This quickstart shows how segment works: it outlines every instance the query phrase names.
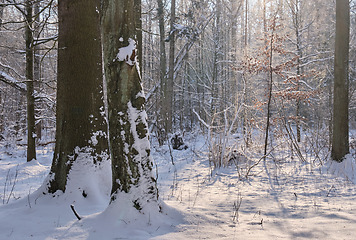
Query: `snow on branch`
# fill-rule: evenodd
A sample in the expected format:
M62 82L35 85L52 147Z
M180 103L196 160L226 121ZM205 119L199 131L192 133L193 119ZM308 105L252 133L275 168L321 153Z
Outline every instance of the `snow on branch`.
M17 81L12 77L6 73L2 71L0 71L0 81L1 81L11 86L17 90L18 90L23 93L26 93L26 85L25 87L23 83L20 83Z
M196 39L194 38L192 39L188 39L184 46L182 48L178 53L176 57L175 58L174 74L174 78L176 78L177 73L181 67L183 62L183 61L191 48L193 46ZM206 20L200 24L199 25L196 30L196 35L199 36L199 35L207 26L209 22L210 22L214 15L212 13Z
M155 92L158 88L160 84L161 83L157 83L156 85L151 88L148 92L145 97L146 101L147 102Z
M34 39L34 46L35 46L46 43L52 41L57 41L58 39L58 34L55 34L55 35L48 37L44 38L40 38Z
M195 110L194 108L193 110L192 110L195 115L196 115L198 119L206 128L210 129L210 125L205 122Z
M26 85L23 83L18 81L6 73L2 71L0 71L0 81L6 83L4 84L10 85L10 86L24 94L26 94L27 90ZM34 91L34 96L36 100L40 99L50 103L53 104L55 103L55 100L48 95L44 94L41 94L36 91Z

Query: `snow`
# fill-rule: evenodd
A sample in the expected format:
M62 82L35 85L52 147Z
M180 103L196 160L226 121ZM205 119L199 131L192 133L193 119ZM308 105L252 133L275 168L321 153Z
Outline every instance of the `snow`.
M90 138L89 142L92 146L96 146L98 144L98 140L97 137L101 137L106 135L107 134L100 130L98 131L97 131L93 133L92 132L91 140Z
M125 142L124 152L128 155L130 148L134 149L137 153L131 161L138 163L136 171L137 175L131 171L133 169L129 162L128 157L126 157L121 161L127 161L126 165L131 167L127 171L129 176L134 180L131 181L138 181L137 185L131 187L128 193L117 193L113 194L111 204L109 208L112 209L114 204L114 209L123 209L123 210L132 208L133 202L137 209L139 209L142 214L155 214L159 212L159 208L156 195L151 193L150 192L154 186L152 172L144 169L146 168L152 168L153 164L151 156L149 155L150 145L148 135L137 130L137 126L142 131L146 130L146 133L148 133L146 118L147 118L146 112L142 109L138 109L132 106L132 102L128 102L127 107L127 114L130 127L130 134L126 134L123 130L121 134L123 140L130 138L132 139L132 146ZM117 184L121 184L117 178ZM122 213L124 211L118 211ZM148 205L152 207L147 207Z
M140 72L140 68L137 56L136 43L136 42L134 39L130 38L128 40L128 46L123 47L119 48L118 52L115 59L113 59L113 62L117 61L121 62L125 62L127 64L131 66L135 66L139 75L140 79L141 77ZM119 41L122 42L124 41L123 37L121 37L120 36Z
M356 163L354 157L350 154L348 154L342 162L338 162L330 160L325 164L325 169L323 170L334 174L335 175L342 177L349 181L354 182L352 183L356 184Z
M121 47L118 51L117 55L114 61L124 61L128 64L132 66L136 64L137 60L136 53L136 43L134 39L130 38L128 40L129 45L125 47ZM124 39L120 38L119 41L121 41Z
M6 73L2 71L0 71L0 80L4 81L9 84L16 88L17 89L24 91L26 91L26 84L19 82L15 79Z
M297 159L283 158L281 152L277 162L267 158L266 164L260 164L251 169L249 176L245 176L246 170L261 157L257 149L252 149L245 154L249 160L219 169L212 169L207 159L206 136L185 133L184 139L189 148L181 151L172 150L174 165L172 165L169 146L165 145L161 147L152 139L152 153L157 169L160 198L161 213L156 210L157 204L151 202L143 206L142 213L131 207L132 203L127 198L119 196L121 205L108 205L110 198L111 170L108 160L96 167L89 164L85 155L80 155L72 168L67 193L58 192L54 195L43 195L42 183L48 181L47 177L51 164L54 146L39 147L37 151L38 160L26 163L25 148L19 147L8 149L0 144L0 239L157 239L281 239L356 239L356 209L355 158L349 154L343 163L329 162L323 166L314 165L312 160L302 163ZM69 207L72 203L82 219L78 221Z

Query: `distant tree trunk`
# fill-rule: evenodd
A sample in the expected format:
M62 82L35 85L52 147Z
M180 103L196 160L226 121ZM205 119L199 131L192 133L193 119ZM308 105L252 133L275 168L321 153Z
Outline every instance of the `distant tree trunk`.
M166 119L166 134L172 132L173 120L173 94L174 78L174 74L175 52L175 24L176 12L175 14L176 8L176 0L171 0L171 13L170 26L169 47L169 71L168 75L166 93L165 95L166 103L165 102L167 112Z
M211 100L210 111L211 119L214 119L213 115L219 111L218 100L218 92L219 88L218 84L219 78L219 64L221 64L221 52L220 54L221 48L221 2L222 1L218 0L216 1L215 16L215 24L213 27L214 48L213 51L213 67L212 71L211 90ZM215 120L212 124L218 124L220 119Z
M267 39L267 20L266 5L266 0L263 0L263 31L265 42Z
M270 44L269 49L266 50L270 53L267 55L268 59L268 81L267 109L267 117L265 135L264 153L263 157L265 161L267 156L268 143L270 124L271 112L271 108L273 88L273 64L274 37L274 33L276 25L276 18L273 19L273 24L271 28Z
M298 57L297 61L296 70L297 78L296 87L296 91L300 91L300 80L302 73L302 68L301 63L303 55L302 48L301 43L302 45L301 32L302 25L301 14L301 4L300 0L293 0L289 2L288 2L292 15L293 24L296 40L296 53ZM297 142L301 142L301 136L300 115L300 109L301 105L300 100L298 97L296 100L296 124L297 138Z
M232 53L232 59L233 63L237 65L237 59L238 49L237 51L238 43L237 33L238 29L238 14L242 4L240 1L239 5L236 0L235 2L234 0L232 2L232 13L233 13L231 21L232 25L231 42L233 55ZM237 86L238 84L238 77L237 71L232 71L232 76L231 89L230 89L232 93L236 93L238 90ZM237 94L232 94L233 98L234 98L233 102L237 103L238 101Z
M41 65L40 50L38 45L35 45L34 48L34 89L38 92L42 91L41 90ZM39 27L40 29L40 2L35 2L34 5L34 29L33 31L35 40L36 39L38 39L40 34ZM42 138L42 121L40 118L35 125L36 131L36 135L38 141ZM36 115L39 116L40 114L40 110L36 110ZM37 108L39 108L39 105L41 101L40 99L37 103Z
M350 16L350 11L349 0L336 0L336 24L335 45L334 68L334 90L333 113L333 129L332 148L331 155L332 159L339 162L343 161L344 156L349 153L349 129L348 120L349 116L348 112L349 100L348 94L349 88L348 66L349 56Z
M167 99L166 101L167 95L166 97L167 89L167 78L166 74L167 68L166 64L167 58L166 60L165 39L165 35L164 12L164 6L162 0L157 0L158 6L158 16L159 22L160 44L160 90L161 88L160 95L160 99L161 113L159 117L158 122L159 122L158 127L162 127L163 124L164 128L164 131L160 130L158 131L164 136L159 136L159 143L162 144L167 137L166 127L165 127L167 119L167 114L168 110L166 105Z
M3 12L3 11L5 7L4 6L0 6L0 30L2 26ZM0 0L0 3L4 3L4 0Z
M296 100L296 122L297 138L297 142L301 142L301 134L300 117L300 109L301 103L300 105L300 100L298 97ZM300 58L298 58L297 75L300 76L300 68L301 70L300 63ZM300 90L300 86L299 79L297 81L297 86L296 90L298 91ZM301 55L300 56L301 58Z
M26 25L25 30L26 52L26 81L27 95L26 93L27 99L27 162L36 159L36 150L35 141L36 137L35 124L35 111L34 107L35 103L34 92L34 59L33 36L32 28L33 16L33 5L32 1L28 0L26 2Z
M110 148L112 164L112 181L111 204L116 203L120 204L122 200L127 201L131 201L133 207L139 210L150 200L156 200L158 195L155 180L152 176L152 160L150 154L150 144L148 138L148 128L146 120L146 113L144 109L145 98L142 90L141 79L137 66L136 50L137 38L137 21L141 20L135 15L134 10L137 3L130 0L104 0L103 5L102 27L103 33L103 45L105 76L107 83L108 115L109 126ZM127 194L121 199L122 194Z
M247 48L248 36L248 30L249 20L248 22L249 15L248 17L249 13L249 4L248 0L245 0L245 17L244 22L245 20L244 29L244 46L245 50Z
M105 157L108 146L106 134L107 128L106 122L104 118L105 109L104 108L102 82L103 84L102 71L102 63L100 29L100 21L97 9L100 9L100 0L59 0L58 4L59 26L58 49L57 101L56 124L56 143L53 161L50 173L49 192L53 193L58 190L65 191L70 170L74 164L84 157L84 161L88 161L88 165L92 165L99 162Z
M243 134L246 146L247 147L249 147L251 142L251 126L250 122L248 109L245 106L243 113ZM244 27L244 44L243 42L244 50L244 55L245 59L246 59L248 55L248 51L247 47L248 45L248 23L249 23L248 19L249 15L249 4L248 0L245 0L245 4ZM243 77L245 84L244 101L247 107L250 104L250 94L249 90L251 84L246 73L243 73Z

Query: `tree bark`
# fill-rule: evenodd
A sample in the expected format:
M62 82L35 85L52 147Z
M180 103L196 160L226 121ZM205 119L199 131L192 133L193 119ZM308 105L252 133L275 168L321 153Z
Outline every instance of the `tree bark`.
M273 90L273 60L274 40L274 33L276 25L276 19L274 16L273 23L273 24L271 28L270 45L268 50L269 54L267 55L268 59L268 85L267 106L267 115L265 135L264 151L264 155L263 157L265 161L267 156L268 142L270 125L271 111L272 96Z
M219 111L218 92L219 88L218 84L219 80L219 73L221 61L221 52L220 54L221 48L221 2L222 1L218 0L216 1L215 16L215 24L213 28L214 47L213 54L213 65L211 85L211 100L210 111L211 119L214 119L214 115ZM215 120L217 121L212 122L213 125L218 125L220 120L220 119Z
M40 49L38 45L35 45L34 48L34 88L37 92L41 92L41 66ZM33 31L34 35L34 39L38 39L40 36L40 2L35 2L34 5L34 29ZM35 123L36 135L38 141L42 138L42 120L38 120L36 124ZM38 117L42 113L38 110L35 112ZM41 103L41 101L37 102L37 108L41 108L43 106L39 107Z
M167 86L165 96L166 101L165 105L166 109L166 134L168 134L172 132L173 122L173 106L174 108L173 99L174 74L175 50L175 30L174 32L175 27L176 9L176 0L171 0L171 14L170 25L169 46L169 70L167 82Z
M301 21L301 4L300 0L294 0L289 3L289 4L292 14L294 28L296 40L296 52L298 56L296 68L297 79L296 86L296 91L300 91L300 78L302 77L303 71L301 64L302 58L303 58L303 54L301 44L302 44L301 33L302 24ZM301 134L300 117L300 113L301 103L299 98L297 98L296 101L296 124L297 138L297 142L301 142Z
M350 15L350 11L349 0L336 0L336 24L335 45L334 68L334 89L333 112L333 132L331 156L333 160L340 162L344 159L345 155L349 153L349 128L348 121L349 115L348 111L349 101L348 93L349 89L349 79L348 75L349 57Z
M2 26L3 16L3 11L5 7L4 6L0 6L0 30ZM4 0L0 0L1 5L3 2L4 4Z
M50 173L49 192L53 193L58 190L65 191L70 170L78 158L85 155L89 166L101 161L105 157L108 146L106 134L107 128L106 122L104 118L105 109L104 108L102 82L103 84L102 71L102 63L100 29L100 17L97 11L100 7L100 0L59 0L58 5L59 23L58 52L57 99L56 122L56 143L53 162Z
M245 142L246 147L249 147L251 142L251 126L249 116L250 115L247 108L245 106L243 113L243 134ZM245 0L245 4L244 27L244 45L243 43L244 49L244 58L247 59L248 53L248 33L249 27L248 29L249 8L249 4L248 0ZM245 83L244 99L246 106L250 105L250 97L248 93L250 89L251 84L248 78L248 74L244 72L242 75L243 78Z
M112 164L112 179L111 204L129 200L136 209L140 210L151 200L156 200L158 196L155 179L152 176L152 160L150 154L150 146L148 138L148 128L146 120L146 113L144 109L145 98L142 90L141 79L137 66L136 50L137 39L137 31L136 27L138 19L134 11L137 3L130 0L105 0L103 4L102 27L105 78L107 83L108 115L109 126L110 148ZM118 197L122 194L127 194L124 199Z
M165 35L164 12L164 6L162 0L157 0L158 6L159 29L160 37L160 89L161 89L160 93L161 113L158 120L160 124L159 123L159 127L164 124L164 131L158 131L163 136L159 136L159 143L162 144L167 137L166 127L167 112L168 110L166 105L167 101L167 78L166 73L167 69L166 62L167 61L165 45Z
M25 19L26 17L25 37L26 45L26 85L27 91L26 95L27 99L27 163L35 159L36 159L36 150L35 141L36 137L35 124L35 109L34 86L34 59L33 36L32 28L33 16L33 3L29 0L26 3L26 14Z

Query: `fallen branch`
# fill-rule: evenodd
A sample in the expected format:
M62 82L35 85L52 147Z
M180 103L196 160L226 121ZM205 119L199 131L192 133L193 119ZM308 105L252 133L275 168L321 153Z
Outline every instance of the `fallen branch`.
M74 214L77 218L79 220L83 219L81 218L83 217L80 217L74 208L74 206L72 203L70 206Z

